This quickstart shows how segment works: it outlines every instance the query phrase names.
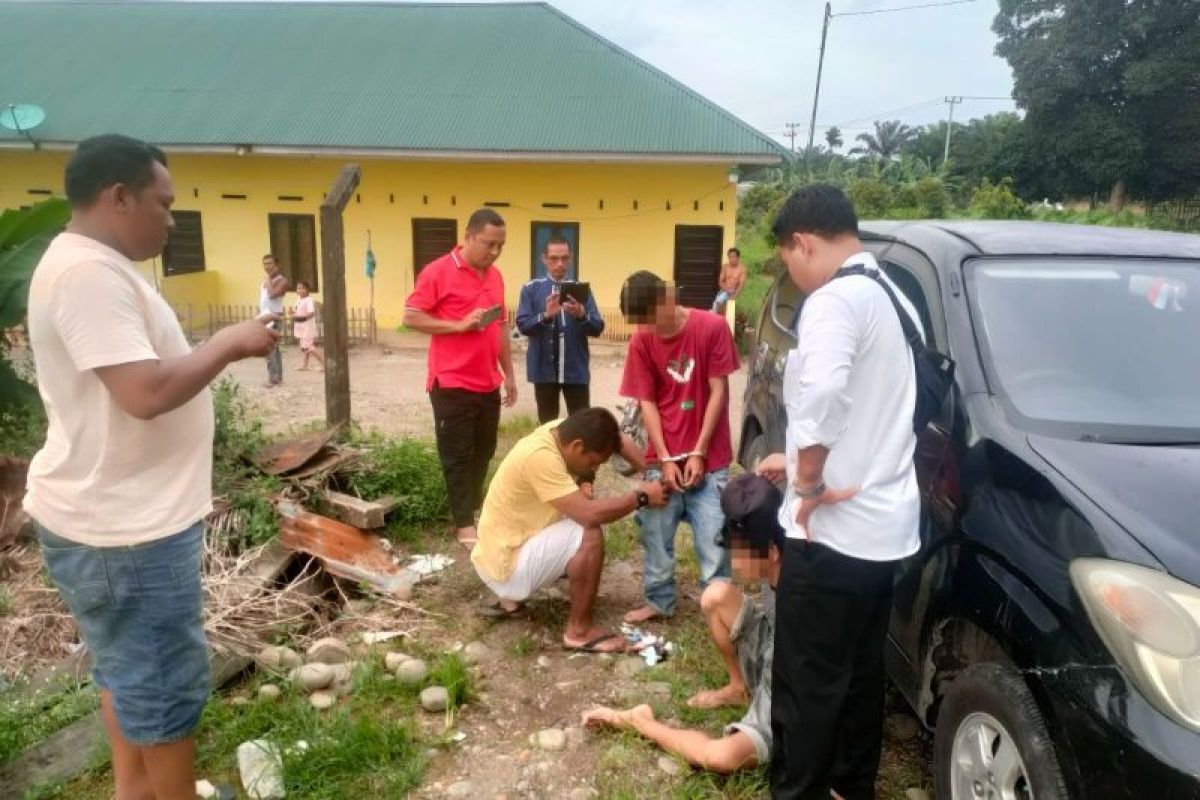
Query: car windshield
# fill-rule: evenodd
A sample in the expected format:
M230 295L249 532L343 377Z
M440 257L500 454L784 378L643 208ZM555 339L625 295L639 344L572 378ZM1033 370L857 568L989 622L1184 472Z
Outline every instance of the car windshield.
M977 331L994 386L1013 410L1031 424L1081 438L1130 443L1197 442L1200 438L1200 266L1198 262L1132 259L981 259L970 264L967 273Z

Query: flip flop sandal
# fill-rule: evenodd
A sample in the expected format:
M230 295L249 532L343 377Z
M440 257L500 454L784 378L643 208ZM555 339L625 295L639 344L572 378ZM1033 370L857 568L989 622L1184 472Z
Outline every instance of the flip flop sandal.
M623 652L624 648L620 650L609 650L599 649L598 645L614 639L619 639L624 640L624 636L620 633L610 632L596 637L589 641L577 646L563 642L563 648L566 650L584 653L616 653Z
M514 617L523 613L526 609L525 604L519 604L516 609L509 610L504 608L499 601L493 601L489 603L483 603L476 607L476 614L482 618L495 620Z

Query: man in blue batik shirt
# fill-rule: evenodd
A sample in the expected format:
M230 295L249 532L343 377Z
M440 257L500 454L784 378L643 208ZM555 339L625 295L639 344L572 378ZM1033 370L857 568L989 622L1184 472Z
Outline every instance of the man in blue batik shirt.
M529 382L534 384L539 421L544 423L559 417L559 393L566 399L568 415L590 406L589 391L590 378L588 337L600 336L605 325L592 296L588 296L586 305L560 293L560 284L570 276L572 260L570 243L558 234L551 234L541 256L548 277L535 279L522 286L516 320L519 331L530 339L527 355L527 374Z

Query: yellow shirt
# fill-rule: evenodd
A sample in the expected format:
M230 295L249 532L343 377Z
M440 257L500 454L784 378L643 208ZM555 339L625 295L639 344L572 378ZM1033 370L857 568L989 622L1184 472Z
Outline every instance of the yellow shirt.
M476 567L498 582L508 581L515 567L517 556L524 543L542 530L564 518L550 503L579 490L561 454L553 431L561 421L555 420L540 427L517 443L504 458L491 483L483 505L478 530L479 540L472 553L472 560Z

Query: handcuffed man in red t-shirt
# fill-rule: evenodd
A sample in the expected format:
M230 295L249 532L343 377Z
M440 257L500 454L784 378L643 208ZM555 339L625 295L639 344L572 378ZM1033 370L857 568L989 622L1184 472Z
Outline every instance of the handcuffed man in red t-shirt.
M733 458L728 410L728 376L740 366L730 329L724 319L708 311L677 306L673 289L654 273L639 271L628 278L621 291L620 304L624 317L640 327L630 343L619 394L639 400L648 439L646 480L662 479L673 492L666 508L641 510L637 517L645 550L644 579L645 604L625 615L626 622L635 623L673 614L676 598L674 540L678 523L686 518L693 530L702 588L715 579L728 580L730 573L728 552L717 543L724 521L719 496L728 481L728 468Z
M464 244L424 267L408 300L403 320L405 326L431 335L426 386L433 406L437 444L458 541L470 550L477 541L474 513L481 507L487 467L496 450L503 384L505 406L513 406L517 398L502 274L494 264L502 251L506 237L505 221L495 212L486 208L475 211L468 222Z

